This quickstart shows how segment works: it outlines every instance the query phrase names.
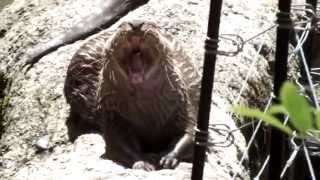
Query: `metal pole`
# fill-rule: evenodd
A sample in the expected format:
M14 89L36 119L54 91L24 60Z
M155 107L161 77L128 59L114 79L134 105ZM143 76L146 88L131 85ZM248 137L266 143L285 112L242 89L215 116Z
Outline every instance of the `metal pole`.
M208 135L208 130L209 118L211 103L214 75L216 59L216 54L218 46L219 29L222 3L222 0L211 0L210 4L209 19L208 21L207 38L205 41L205 50L204 59L203 72L201 84L201 94L200 96L197 127L195 136L194 155L192 173L191 180L201 180L203 177L203 172L205 157L206 146Z
M296 180L302 180L310 178L308 175L307 163L306 162L303 151L300 151L297 156L295 162L293 166L290 170L291 170L290 178ZM311 68L313 63L312 54L313 53L314 29L310 29L309 35L308 37L303 45L303 50L308 66L309 70L309 72ZM307 75L303 64L302 59L300 59L301 83L304 85L309 85ZM306 3L311 5L314 10L316 10L317 4L317 0L306 0ZM317 104L313 98L312 93L307 87L306 93L310 98L314 106ZM313 28L316 24L316 20L312 19L311 26ZM307 12L307 16L311 18L313 18L313 15ZM320 168L316 166L319 163L314 163L314 167L315 169ZM300 53L300 58L302 58L301 55ZM315 158L312 159L315 160Z
M308 65L309 71L309 73L313 65L315 60L317 59L312 59L313 51L314 36L315 34L314 29L311 28L309 31L309 34L304 44L303 45L303 49L306 60ZM304 85L309 85L307 76L306 71L303 64L302 60L300 60L301 81L300 83ZM306 0L306 3L311 5L314 11L315 10L316 11L317 4L317 0ZM305 14L311 18L312 18L311 25L313 27L317 26L316 25L316 20L313 16L312 14L307 12L307 14ZM307 91L306 92L309 97L312 97L312 93L307 87ZM316 103L313 97L311 100L314 106L315 106Z
M287 66L288 50L288 46L289 38L291 30L291 25L290 12L291 0L279 0L278 3L279 12L277 14L277 21L279 25L277 29L276 51L275 60L274 88L274 93L278 99L281 86L287 78ZM283 167L284 158L283 156L286 148L285 137L283 133L273 127L271 130L270 144L271 142L270 153L269 175L269 179L275 180L279 180L280 178L281 171Z
M306 59L308 63L309 68L311 67L312 63L311 56L312 58L312 47L313 41L314 31L315 30L311 29L308 37L304 45L303 44L303 49L305 53ZM306 3L311 4L314 9L315 10L316 10L317 2L317 0L306 0ZM314 26L316 22L315 21L317 20L313 19L312 20L312 26ZM313 15L311 15L307 13L307 15L311 16Z

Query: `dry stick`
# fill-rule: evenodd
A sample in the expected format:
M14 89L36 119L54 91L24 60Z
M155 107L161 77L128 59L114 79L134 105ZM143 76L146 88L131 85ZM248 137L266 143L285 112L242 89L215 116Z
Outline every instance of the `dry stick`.
M121 18L131 11L147 3L150 0L111 0L109 1L103 0L101 6L101 12L97 15L89 15L88 17L84 18L79 22L73 26L70 30L51 40L43 44L37 46L30 52L29 57L23 67L27 67L25 72L28 72L32 66L38 62L42 57L50 53L67 44L70 44L78 40L87 38L89 36L97 33L103 29L105 29L109 27Z

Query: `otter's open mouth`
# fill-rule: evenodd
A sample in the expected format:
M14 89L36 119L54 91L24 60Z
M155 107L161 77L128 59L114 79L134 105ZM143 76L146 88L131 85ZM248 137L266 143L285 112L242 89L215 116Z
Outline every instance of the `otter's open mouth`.
M146 54L145 50L142 48L143 44L143 40L142 37L138 36L132 36L128 39L131 47L131 51L129 56L128 71L128 75L130 82L134 85L135 85L143 83L144 79L145 70L146 66L146 58L145 54Z
M128 78L130 83L134 85L142 84L146 78L145 75L151 67L153 63L152 52L151 48L148 46L143 37L144 36L138 35L132 35L127 37L127 43L123 45L123 54L121 59L122 63L121 64L122 68L125 72Z
M145 73L144 67L144 63L141 56L142 56L140 51L134 51L131 56L131 62L128 68L128 76L132 84L139 84L143 82L144 80L144 71Z

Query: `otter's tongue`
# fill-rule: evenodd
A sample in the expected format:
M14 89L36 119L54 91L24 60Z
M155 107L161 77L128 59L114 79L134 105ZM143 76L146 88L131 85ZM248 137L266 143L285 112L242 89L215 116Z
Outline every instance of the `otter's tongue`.
M143 60L141 58L141 53L137 51L133 53L129 70L129 77L130 81L133 85L140 84L143 82L144 78L144 73Z

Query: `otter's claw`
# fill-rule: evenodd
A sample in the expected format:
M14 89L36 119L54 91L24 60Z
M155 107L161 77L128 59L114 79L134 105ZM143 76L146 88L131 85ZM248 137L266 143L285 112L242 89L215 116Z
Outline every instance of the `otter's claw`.
M132 169L141 169L147 171L154 171L155 169L155 167L151 164L145 161L138 161L134 163L132 167Z
M175 152L171 152L169 153L163 157L161 158L160 162L160 166L162 166L164 168L169 169L173 169L178 166L179 162L180 162L178 158L177 159L177 154Z

